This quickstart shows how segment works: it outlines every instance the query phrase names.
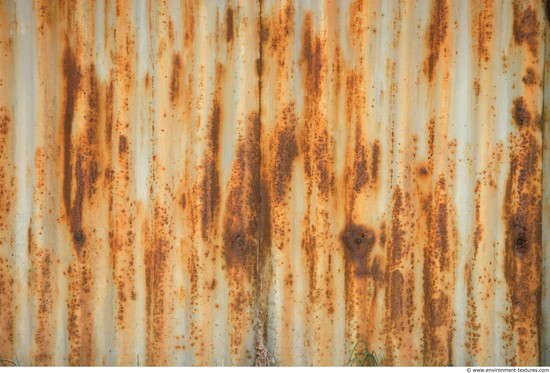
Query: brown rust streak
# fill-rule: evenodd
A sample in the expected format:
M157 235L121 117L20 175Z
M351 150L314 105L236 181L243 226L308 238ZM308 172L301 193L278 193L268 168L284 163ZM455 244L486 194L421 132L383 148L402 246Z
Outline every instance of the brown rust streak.
M308 179L314 182L322 196L327 197L334 184L333 164L332 139L330 135L328 123L321 110L320 104L326 75L326 52L320 37L314 34L313 25L313 13L306 13L304 21L300 64L304 71L303 80L305 98L303 138L302 148L305 156L305 171Z
M215 220L218 214L220 199L219 192L220 188L219 175L219 139L223 117L221 102L221 89L224 73L224 66L218 63L216 67L215 87L212 111L210 117L207 130L207 152L204 156L203 167L203 176L200 188L201 199L203 204L201 215L202 236L207 241L211 235L211 230L214 226Z
M180 94L180 82L182 70L182 61L180 53L174 53L172 60L172 69L170 83L169 95L169 99L172 105L176 105L178 98Z
M224 218L224 228L223 237L225 258L229 282L230 301L229 305L232 329L230 335L232 355L242 356L242 339L246 327L251 324L256 296L255 287L252 283L256 276L257 253L260 216L258 212L261 204L260 185L260 121L258 113L252 113L248 115L245 135L240 137L237 144L236 155L228 188L228 193Z
M15 301L18 287L13 275L15 271L10 256L14 243L13 228L12 224L15 212L14 203L17 190L15 184L15 168L12 158L13 150L13 138L14 132L10 113L7 107L0 107L0 214L2 218L0 222L0 358L13 359L15 352L15 328L16 306ZM0 85L8 82L1 82Z
M154 221L153 244L151 248L146 250L145 257L146 267L145 271L146 275L146 285L147 329L147 365L165 365L169 362L166 359L165 342L168 325L166 315L168 284L166 275L168 263L168 259L169 251L171 246L169 241L170 237L169 226L169 212L161 203L157 202L154 208Z
M385 310L387 327L385 352L388 363L392 364L400 359L400 355L410 353L414 350L411 337L416 323L414 295L415 291L414 271L408 268L408 264L414 261L413 244L411 230L415 226L409 223L416 220L409 192L403 191L401 186L397 185L393 190L390 235L388 244L386 248L386 273L388 273L388 285L385 302ZM398 353L397 348L403 348L404 352Z
M37 302L36 327L34 331L33 340L34 346L31 359L33 365L40 366L54 365L54 358L53 349L55 340L51 326L50 326L54 303L54 286L55 282L52 255L51 253L45 250L37 250L36 244L32 241L32 232L29 230L29 240L33 257L33 268L35 268L33 276L33 285L38 288L32 290L37 292Z
M229 44L233 41L234 35L234 13L233 9L229 6L226 11L226 40Z
M64 89L63 122L63 149L64 153L63 180L63 199L67 215L71 215L72 211L71 203L72 185L72 153L71 142L74 111L78 94L81 77L81 73L74 54L68 46L64 52L63 63Z
M514 114L513 118L519 128L519 136L513 136L511 140L510 167L509 175L507 180L503 210L506 227L505 258L504 272L509 291L508 295L511 307L509 322L510 332L518 337L515 351L514 362L520 365L536 365L540 363L541 282L542 239L541 158L540 129L536 115L531 114L523 98L517 98L514 102ZM521 126L516 122L521 121Z
M100 129L104 129L104 118L100 84L98 80L94 64L85 62L85 55L80 48L81 42L75 43L79 49L72 49L69 45L73 43L68 40L60 61L63 74L63 93L60 120L61 133L57 144L61 153L59 169L63 171L61 176L62 180L61 196L65 213L63 217L69 228L74 254L74 260L65 274L69 282L67 331L69 342L69 354L68 359L70 365L91 365L95 360L94 351L96 342L94 337L95 321L93 317L95 276L94 262L97 254L93 241L94 231L83 222L88 219L87 212L98 189L97 183L104 176L102 153L100 149L103 142L110 140L110 135L100 136ZM39 345L45 342L46 330L38 327L35 334L35 343ZM62 16L69 19L69 29L77 34L81 31L73 22L70 8L67 14ZM37 356L36 362L45 361L43 356ZM43 267L43 276L50 272ZM38 302L42 302L43 295L39 295ZM77 117L81 123L76 124ZM83 23L82 27L90 26ZM40 256L48 258L46 254Z
M54 354L53 352L55 340L54 333L56 322L53 311L56 300L56 270L54 262L54 253L51 249L38 247L40 246L35 241L35 232L33 232L33 222L31 221L28 230L28 250L32 265L35 270L32 273L31 289L36 307L34 308L36 313L33 316L36 321L33 337L33 343L31 353L31 365L36 366L46 366L54 364ZM46 183L47 179L45 166L48 158L42 148L38 148L35 153L36 181L36 191L35 196L37 204L42 211L44 210L44 202L43 198L47 187ZM43 228L38 228L38 237L43 235Z
M427 37L429 52L428 56L426 60L424 70L431 82L435 73L435 69L444 43L447 37L449 20L448 19L448 4L447 0L438 0L433 2L433 5L431 13L431 23L428 32Z
M465 271L465 279L467 296L466 337L465 347L468 352L469 356L476 356L481 352L480 339L481 335L480 332L481 324L478 320L477 306L474 285L474 270L483 234L483 228L481 214L481 183L478 179L475 189L475 229L473 237L473 246L474 248L473 255L466 264ZM474 364L474 361L470 361L468 365Z
M450 295L453 291L452 284L454 268L454 253L451 249L452 245L452 232L449 226L452 221L450 204L447 192L447 182L445 177L442 173L437 180L434 192L424 197L422 210L425 217L428 235L428 240L424 250L423 289L424 302L423 309L424 314L423 337L423 353L425 365L442 365L451 363L453 328L452 330L453 315Z
M259 117L257 112L249 115L246 137L239 139L236 151L236 159L234 163L230 183L224 220L224 231L223 235L225 256L228 268L241 267L248 273L252 273L256 256L256 248L259 224L258 223L259 216L258 211L260 204L260 196L259 174L260 167L259 138L260 130Z
M70 294L69 311L69 317L68 330L70 342L70 350L69 361L71 365L91 365L94 358L93 353L95 347L93 309L94 267L95 248L89 240L87 234L93 236L93 230L86 233L83 224L83 211L91 206L91 201L97 191L97 183L102 171L103 163L100 148L103 137L99 137L99 129L104 125L101 121L100 88L94 64L90 64L86 69L78 68L79 80L78 87L86 92L86 113L85 117L86 124L85 128L77 133L74 148L75 155L74 174L68 176L74 178L75 188L74 199L68 210L68 218L77 259L73 264L70 272L69 287ZM77 95L73 91L67 90L66 95ZM70 137L64 132L64 139ZM65 112L72 110L68 106Z

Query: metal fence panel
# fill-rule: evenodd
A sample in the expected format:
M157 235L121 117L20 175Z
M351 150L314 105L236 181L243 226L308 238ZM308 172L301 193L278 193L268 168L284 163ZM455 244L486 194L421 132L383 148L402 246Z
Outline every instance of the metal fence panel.
M543 2L534 0L424 1L392 0L295 1L101 0L90 1L0 0L0 357L4 364L44 365L343 365L355 342L365 340L383 365L536 365L549 363L548 230L548 138L548 74L544 74L550 55L544 44L549 29Z

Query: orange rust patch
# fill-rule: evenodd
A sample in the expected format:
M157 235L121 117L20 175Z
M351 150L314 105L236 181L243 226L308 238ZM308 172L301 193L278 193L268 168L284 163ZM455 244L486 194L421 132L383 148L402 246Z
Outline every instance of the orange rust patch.
M515 0L513 4L513 11L514 15L513 24L513 34L515 43L519 45L526 43L531 53L536 57L538 54L538 45L540 41L539 34L540 36L540 23L537 17L536 10L529 6L525 9L521 10L522 1Z
M448 5L447 0L442 0L440 1L435 1L431 13L431 23L429 27L427 38L428 42L429 53L425 63L425 72L428 76L429 80L432 81L435 72L435 68L439 58L444 42L447 37L448 27Z

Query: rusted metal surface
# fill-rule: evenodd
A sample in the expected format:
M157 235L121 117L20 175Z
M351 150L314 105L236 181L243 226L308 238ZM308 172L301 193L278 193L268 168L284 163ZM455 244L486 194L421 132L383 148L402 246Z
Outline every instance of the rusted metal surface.
M0 358L36 365L254 365L267 349L279 365L344 365L355 341L365 339L384 365L547 365L550 361L549 244L548 131L548 67L550 52L545 46L548 24L543 1L424 1L276 1L272 0L186 1L1 1L0 5Z

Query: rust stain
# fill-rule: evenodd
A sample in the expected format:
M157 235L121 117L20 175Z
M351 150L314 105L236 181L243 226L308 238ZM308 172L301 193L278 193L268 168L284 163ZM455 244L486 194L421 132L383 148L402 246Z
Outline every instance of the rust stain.
M503 213L506 224L506 232L504 273L509 290L508 294L511 307L506 335L514 334L518 336L513 362L523 364L528 361L540 361L540 334L539 323L541 319L541 287L540 283L542 250L542 210L540 173L541 169L541 146L539 142L540 129L534 115L527 109L524 99L520 97L513 101L514 120L519 128L519 136L513 138L510 156L510 169L506 185Z
M368 165L367 156L367 149L363 142L361 127L357 125L356 130L356 142L355 147L354 168L354 188L355 192L359 193L362 189L369 181Z
M442 173L438 178L434 191L423 198L423 204L422 208L427 230L427 242L424 249L423 268L423 296L424 300L423 311L424 316L423 325L423 365L444 365L452 362L452 344L453 335L452 322L454 317L449 296L453 291L452 287L454 262L454 253L451 249L451 241L449 225L453 226L447 193L447 182L445 177Z
M373 183L376 183L378 176L379 167L380 161L380 144L378 140L376 140L373 145L372 148L372 158L371 175L371 179Z
M321 110L320 104L326 72L326 52L323 48L321 38L313 33L313 16L310 11L304 18L300 63L304 71L303 84L305 89L304 128L303 128L301 149L305 155L305 168L306 174L310 180L314 181L319 191L323 196L327 196L334 184L332 149L332 139L327 121Z
M224 220L224 231L223 235L225 255L228 268L240 266L252 273L255 263L259 221L258 209L260 204L260 186L259 182L260 168L260 125L258 113L253 113L249 115L246 131L246 137L241 137L237 146L236 155L236 160L233 167L228 196L226 202L226 210Z
M522 9L523 2L516 0L513 1L513 34L514 40L517 45L527 44L528 47L533 56L538 57L538 48L540 37L540 23L537 17L537 12L530 4L526 9Z
M428 56L426 60L424 70L431 82L435 74L435 69L448 33L449 22L448 17L448 4L447 0L438 0L433 3L431 14L431 23L428 30L427 37L429 52Z

